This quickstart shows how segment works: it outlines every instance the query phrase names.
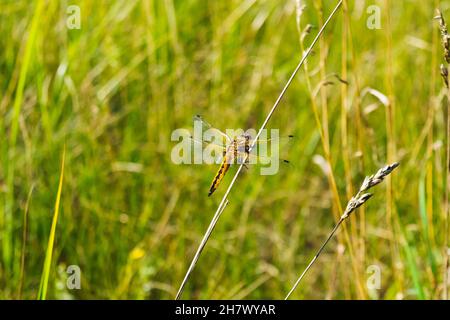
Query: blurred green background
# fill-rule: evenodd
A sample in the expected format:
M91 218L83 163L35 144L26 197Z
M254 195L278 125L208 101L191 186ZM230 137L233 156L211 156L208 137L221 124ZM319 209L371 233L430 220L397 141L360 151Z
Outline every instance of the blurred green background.
M236 168L232 168L215 194L208 199L207 193L217 165L174 165L170 159L172 130L192 127L192 115L200 114L217 128L258 128L302 54L337 1L245 0L14 1L0 0L0 158L0 299L36 299L54 211L64 145L66 154L59 220L57 224L47 299L173 299L199 243ZM443 291L445 140L445 92L438 65L443 62L437 20L433 20L438 6L450 20L450 1L357 1L347 1L332 21L303 69L299 72L267 128L279 128L281 135L295 134L288 156L292 164L273 176L260 176L258 168L243 171L229 197L230 201L186 286L183 298L202 299L282 299L330 231L340 210L365 178L387 163L398 161L402 163L389 180L374 189L374 197L340 230L292 297L299 299L440 299ZM81 290L69 290L66 286L68 265L78 265L81 270ZM373 264L381 271L381 289L368 290L366 284ZM69 5L80 6L81 29L69 29L67 23L73 12L67 12ZM368 29L367 22L379 8L381 29Z

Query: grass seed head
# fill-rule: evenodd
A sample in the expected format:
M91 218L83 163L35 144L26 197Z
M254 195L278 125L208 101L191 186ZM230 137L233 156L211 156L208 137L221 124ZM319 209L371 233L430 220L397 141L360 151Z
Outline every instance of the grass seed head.
M386 166L380 169L379 169L377 173L368 177L366 177L360 189L360 192L364 192L376 185L382 182L386 176L390 174L399 164L400 163L396 162L394 163Z
M350 201L349 201L345 210L344 213L341 218L344 219L345 219L355 210L366 202L372 195L371 193L364 193L364 194L354 197L352 197Z
M382 182L386 176L388 176L395 168L399 166L399 162L394 162L393 164L387 165L380 169L374 174L365 178L357 194L351 198L347 205L346 209L341 217L342 220L347 219L349 215L359 207L365 203L372 195L371 193L365 193L365 191Z
M450 63L450 35L449 37L447 26L443 16L441 12L438 9L438 14L435 18L439 20L439 26L440 28L442 45L444 49L444 57L447 63Z

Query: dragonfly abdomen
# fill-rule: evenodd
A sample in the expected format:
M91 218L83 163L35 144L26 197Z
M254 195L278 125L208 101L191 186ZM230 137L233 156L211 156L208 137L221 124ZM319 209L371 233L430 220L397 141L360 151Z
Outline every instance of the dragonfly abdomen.
M230 163L228 163L227 158L228 157L224 157L224 159L219 169L212 182L208 195L209 197L215 191L222 180L224 176L228 170L230 166Z

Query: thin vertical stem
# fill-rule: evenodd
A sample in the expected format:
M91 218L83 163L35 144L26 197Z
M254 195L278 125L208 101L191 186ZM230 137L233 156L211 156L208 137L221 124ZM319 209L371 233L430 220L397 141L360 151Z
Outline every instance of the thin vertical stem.
M436 95L437 71L438 59L438 36L439 28L433 28L432 34L431 53L430 57L431 61L431 70L429 94L431 98L429 100L427 108L427 119L426 123L428 124L426 154L426 208L428 223L428 231L431 242L431 246L436 246L436 240L433 221L434 219L434 205L433 200L434 190L434 179L433 175L434 171L434 120L437 102ZM433 284L439 281L435 278L438 276L432 269L431 275ZM434 0L434 7L439 8L439 0Z
M385 0L386 24L386 41L387 45L386 52L386 60L387 70L385 80L389 102L386 108L386 128L387 158L388 162L392 162L396 158L395 135L395 131L394 127L395 121L395 102L393 78L393 73L392 40L391 13L390 6L390 0ZM398 219L393 203L394 198L393 191L393 184L391 179L388 178L386 192L386 222L390 231L392 232L393 236L390 241L391 253L391 263L392 269L395 275L394 277L399 279L400 292L403 293L403 273L398 270L402 268L402 262L399 258L399 251L398 244L395 239L398 234L394 221Z
M443 298L448 301L448 292L449 256L449 221L449 217L450 213L449 206L449 200L450 178L450 85L447 91L447 119L446 142L446 171L444 203L444 215L445 233L444 256L444 287ZM450 72L450 67L448 67L448 71Z

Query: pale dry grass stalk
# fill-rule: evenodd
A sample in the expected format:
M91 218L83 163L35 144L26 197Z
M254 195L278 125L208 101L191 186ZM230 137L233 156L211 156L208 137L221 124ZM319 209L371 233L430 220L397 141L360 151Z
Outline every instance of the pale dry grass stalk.
M435 224L433 223L435 214L433 196L434 198L434 165L435 157L434 140L435 118L435 114L438 107L438 99L436 99L437 94L436 90L437 74L434 67L438 65L438 32L439 32L438 28L433 28L430 54L431 68L429 86L430 97L429 104L427 108L427 117L423 131L426 138L426 180L425 184L426 214L428 221L428 232L432 247L437 247L436 241ZM431 274L433 283L438 283L437 274L432 271ZM434 7L439 7L439 0L434 0Z
M386 122L385 120L387 151L387 162L390 163L397 159L396 142L396 132L395 128L396 120L396 100L394 80L394 67L392 29L392 20L391 15L392 5L390 0L384 0L384 12L386 31L385 30L386 42L386 64L385 81L386 91L389 103L386 106L385 110ZM397 235L402 232L396 227L399 223L398 213L393 203L395 199L393 184L393 180L388 180L386 190L386 221L388 228L393 235ZM390 246L391 260L391 264L394 276L393 279L398 279L399 292L403 294L405 285L404 282L403 261L400 255L400 248L395 236L389 241Z
M349 69L355 70L359 68L357 54L354 45L351 18L352 11L349 7L349 0L343 1L343 20L342 31L343 29L342 42L343 48L341 65L342 69L341 76L353 84L355 90L352 100L347 100L350 96L347 90L348 86L342 86L342 92L341 121L342 125L347 125L347 121L346 117L349 117L351 123L355 123L354 133L355 139L353 145L362 155L351 161L352 157L350 139L343 136L348 134L347 129L342 134L342 150L344 166L344 170L346 178L346 194L347 198L351 197L354 191L351 175L351 167L356 165L361 172L365 172L365 162L366 154L364 151L367 139L365 131L362 107L362 93L360 76L358 72L352 74L350 78L346 75L347 62ZM356 232L355 245L360 273L366 272L360 268L365 265L366 248L365 250L366 227L365 211L364 207L360 209L358 216L352 216L351 224L355 225L353 229L358 230L358 224L360 233ZM349 107L355 111L347 114ZM344 146L345 139L347 145ZM365 299L366 295L361 298Z
M380 169L374 174L365 178L359 190L356 195L351 198L347 204L346 209L333 229L325 241L319 249L316 254L308 265L297 280L285 298L286 301L295 290L307 272L318 258L325 247L338 229L342 222L348 218L355 210L366 202L372 195L371 193L366 193L369 189L382 182L399 164L397 161Z
M242 162L238 168L231 182L223 196L221 201L199 246L180 286L175 298L176 300L180 299L182 293L189 277L193 270L220 216L228 202L227 198L239 175L247 159L247 153ZM269 112L259 130L250 148L250 152L252 150L271 117L291 84L295 76L306 60L328 24L341 6L343 0L339 0L339 1L319 31L309 47L304 53L298 64L292 73L270 111Z
M327 87L325 84L320 90L321 105L322 115L322 125L324 137L325 146L327 149L328 153L330 153L330 143L328 121L328 106L327 91ZM328 54L328 48L325 39L322 37L319 41L319 67L320 79L325 80L327 76L326 63L327 58ZM323 0L319 1L314 1L318 15L319 23L322 24L323 22Z
M444 257L443 294L443 299L448 300L449 264L449 222L450 218L449 202L450 176L450 89L448 79L450 59L450 34L449 36L446 23L441 12L438 9L438 16L436 17L439 21L439 28L440 26L442 44L444 51L443 57L447 63L447 67L441 64L440 67L442 77L447 88L447 118L446 141L446 166L445 164L446 175L444 187L444 229L445 235L443 253Z

